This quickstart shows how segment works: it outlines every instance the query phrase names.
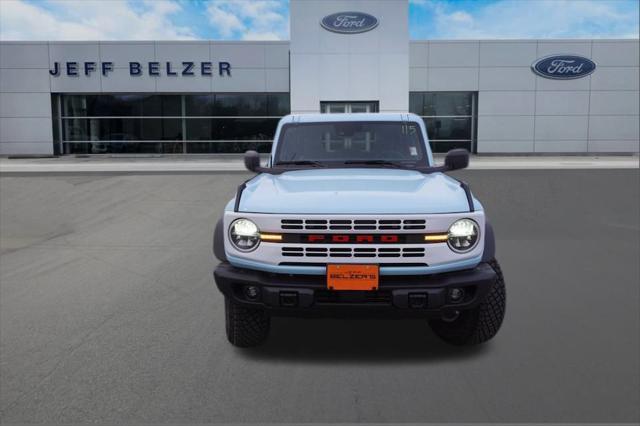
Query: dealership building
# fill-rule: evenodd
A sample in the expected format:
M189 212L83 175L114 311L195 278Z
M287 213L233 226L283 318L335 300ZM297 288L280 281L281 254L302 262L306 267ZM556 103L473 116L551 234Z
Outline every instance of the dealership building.
M233 153L253 149L268 152L278 120L287 113L412 112L424 118L433 149L440 153L460 146L477 153L636 153L639 149L639 40L586 39L576 40L409 40L407 0L290 0L290 41L192 41L0 42L0 155L100 154L184 154Z

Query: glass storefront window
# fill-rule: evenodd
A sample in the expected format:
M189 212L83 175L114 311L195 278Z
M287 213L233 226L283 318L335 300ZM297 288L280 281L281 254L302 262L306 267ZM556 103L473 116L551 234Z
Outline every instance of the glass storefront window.
M139 116L181 116L181 100L179 95L151 95L124 94L120 95L63 95L63 116L68 117L97 117L120 116L124 117Z
M201 154L202 153L243 153L249 150L254 150L263 153L269 153L271 150L271 142L191 142L187 144L187 153Z
M471 129L471 117L425 117L424 119L429 137L434 140L471 140L472 136Z
M289 94L275 93L277 94L222 94L200 95L185 95L185 107L186 115L198 117L207 116L229 117L272 116L282 116L288 114L290 110Z
M433 152L444 152L456 148L465 148L472 152L475 145L475 106L477 94L473 92L411 92L409 98L409 107L411 112L421 116L425 123Z
M97 141L89 143L65 143L65 152L69 154L181 154L183 151L183 142L164 143L142 142L135 142L131 141L123 142L110 142Z
M180 119L131 118L85 119L81 118L75 119L64 118L63 123L63 136L66 141L124 141L147 140L151 141L170 140L182 140L182 127Z
M288 93L224 93L220 94L168 95L140 94L70 95L53 95L52 100L53 104L61 103L62 140L66 153L90 154L131 152L142 153L182 153L186 145L186 152L200 153L213 152L236 152L248 146L265 152L269 151L279 119L290 112L290 97ZM247 145L245 141L264 141ZM161 141L177 141L174 143L165 143Z

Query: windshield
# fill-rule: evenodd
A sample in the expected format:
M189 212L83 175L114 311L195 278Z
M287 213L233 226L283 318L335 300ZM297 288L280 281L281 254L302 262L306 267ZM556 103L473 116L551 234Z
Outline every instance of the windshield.
M390 121L388 122L327 122L288 124L282 127L275 155L274 165L311 163L322 164L363 164L398 163L409 166L426 166L426 155L420 127L417 123L411 122Z

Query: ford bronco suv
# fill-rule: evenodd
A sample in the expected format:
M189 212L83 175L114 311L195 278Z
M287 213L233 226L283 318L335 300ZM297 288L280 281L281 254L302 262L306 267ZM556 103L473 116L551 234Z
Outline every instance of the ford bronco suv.
M494 234L480 203L472 194L467 184L442 173L468 166L469 156L467 150L455 149L447 154L443 165L435 166L423 120L414 114L346 114L288 115L279 122L268 163L262 167L257 151L245 153L245 166L257 175L240 185L215 228L213 243L214 254L220 261L214 273L216 284L225 297L226 331L228 339L234 346L247 347L259 345L268 337L271 316L294 315L422 317L427 320L435 333L447 342L459 345L476 344L492 339L501 325L505 311L505 283L495 255Z

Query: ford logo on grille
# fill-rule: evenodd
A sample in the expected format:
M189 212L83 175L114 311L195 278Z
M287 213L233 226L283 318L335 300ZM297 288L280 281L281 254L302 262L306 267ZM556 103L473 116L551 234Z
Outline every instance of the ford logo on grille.
M537 74L543 77L553 79L575 79L587 76L595 71L596 64L588 58L574 55L554 55L539 59L532 64L532 70Z
M374 29L378 24L377 18L368 14L360 12L339 12L324 17L321 21L321 25L326 29L333 32L348 34L362 33Z

